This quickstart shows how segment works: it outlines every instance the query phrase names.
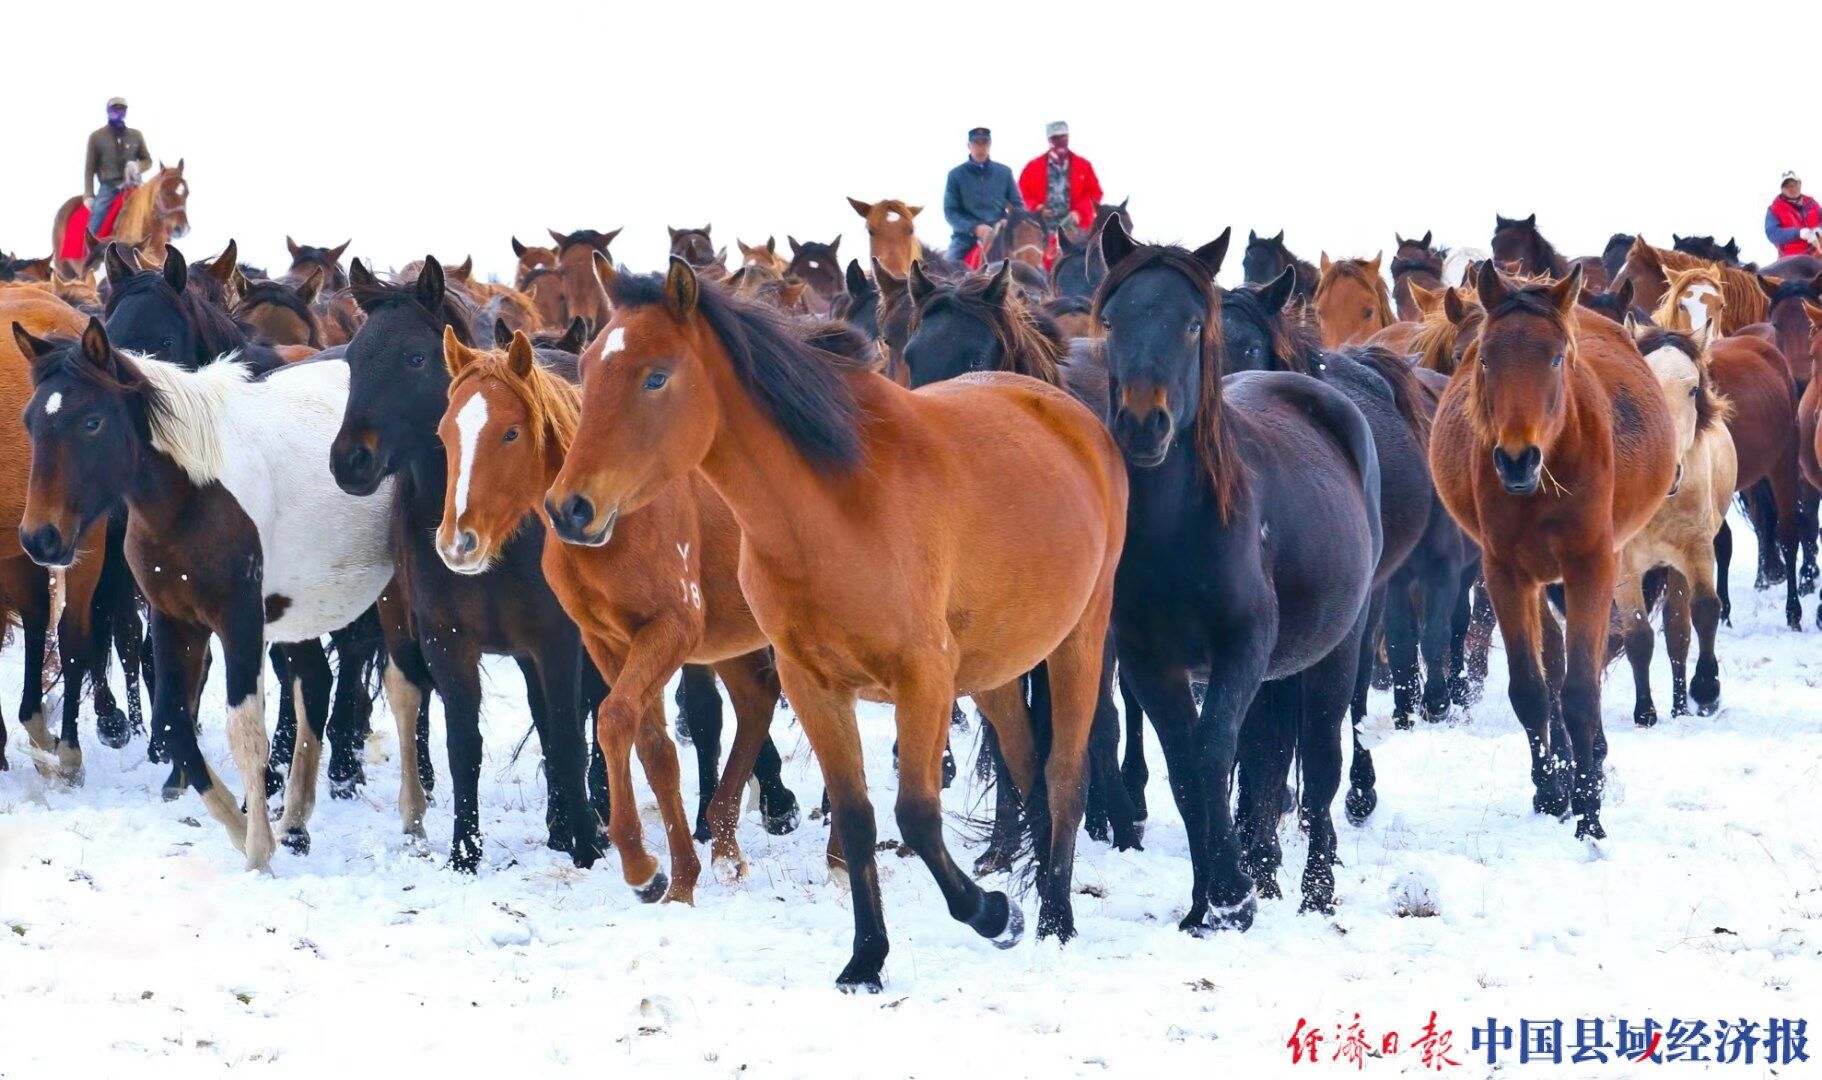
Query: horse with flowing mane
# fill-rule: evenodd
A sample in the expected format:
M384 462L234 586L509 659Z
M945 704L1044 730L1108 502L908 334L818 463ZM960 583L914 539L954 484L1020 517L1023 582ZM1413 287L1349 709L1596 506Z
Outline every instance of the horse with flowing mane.
M182 158L175 166L159 165L159 171L126 192L111 232L104 239L137 249L154 262L162 262L167 242L188 235L187 200L191 190L184 176L184 162ZM52 246L57 268L73 277L80 271L102 224L89 221L83 197L75 195L60 206L53 221Z

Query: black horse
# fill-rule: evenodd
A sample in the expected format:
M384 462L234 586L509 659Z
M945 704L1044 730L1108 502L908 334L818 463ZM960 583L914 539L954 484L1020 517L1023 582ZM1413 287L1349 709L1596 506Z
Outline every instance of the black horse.
M243 327L201 292L206 274L193 282L184 256L174 247L168 248L162 270L136 269L116 245L109 243L105 257L110 288L105 309L105 327L114 348L145 354L195 370L235 351L241 363L260 375L281 365L283 361L270 347L252 342Z
M1568 274L1568 260L1537 230L1535 213L1524 219L1512 219L1496 215L1496 227L1491 240L1491 252L1496 265L1505 266L1516 263L1520 274L1527 275L1547 274L1560 279Z
M1341 392L1301 373L1252 371L1222 378L1221 312L1214 277L1226 252L1227 235L1198 250L1135 244L1116 222L1102 233L1109 274L1095 306L1106 330L1112 432L1127 458L1131 485L1128 540L1118 569L1113 633L1122 674L1156 727L1189 839L1195 881L1183 929L1250 927L1258 893L1276 896L1276 824L1292 751L1301 755L1305 780L1301 801L1311 837L1303 884L1303 909L1332 910L1336 837L1330 808L1341 777L1341 724L1354 690L1375 570L1384 546L1379 516L1380 471L1371 430L1358 409ZM1230 777L1238 759L1253 777L1245 851L1230 812ZM1207 691L1198 710L1190 679L1206 671Z
M1300 303L1312 302L1320 276L1316 266L1298 257L1285 246L1283 229L1271 237L1261 237L1249 229L1247 246L1243 254L1242 263L1244 281L1250 283L1264 283L1272 280L1285 270L1294 268L1296 272L1294 294Z

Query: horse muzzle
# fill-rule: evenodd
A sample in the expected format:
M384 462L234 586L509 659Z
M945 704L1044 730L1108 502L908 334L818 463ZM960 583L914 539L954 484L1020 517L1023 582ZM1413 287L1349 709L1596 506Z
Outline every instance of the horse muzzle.
M1541 483L1542 453L1539 447L1533 445L1527 447L1516 456L1510 454L1502 447L1495 446L1492 451L1493 465L1507 494L1526 496L1536 493Z
M597 515L595 504L586 496L576 492L559 502L548 496L545 501L545 511L558 538L565 543L588 547L603 547L611 538L618 515L618 506L609 511L599 526L594 525Z
M374 436L368 431L356 437L338 436L331 450L331 470L337 484L345 493L359 497L371 496L378 488L384 477L382 463L373 446Z
M439 534L438 554L446 566L453 572L467 576L475 576L484 573L489 567L491 560L487 552L482 550L477 534L472 529L459 528L452 539L444 540Z
M1123 406L1115 415L1111 432L1129 463L1142 468L1151 468L1162 464L1169 452L1173 440L1174 432L1169 411L1161 407L1153 407L1142 416Z
M21 524L18 531L21 547L34 563L49 569L61 570L70 567L76 559L78 534L74 532L67 533L54 524L47 523L33 527Z

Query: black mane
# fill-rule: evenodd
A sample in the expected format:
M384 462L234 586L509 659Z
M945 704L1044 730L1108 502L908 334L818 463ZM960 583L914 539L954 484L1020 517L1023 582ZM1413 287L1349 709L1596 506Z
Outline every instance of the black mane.
M361 310L371 315L376 307L403 303L415 306L453 328L459 341L471 347L475 345L472 326L476 313L471 304L461 295L460 290L444 286L440 310L429 310L423 301L415 280L403 282L388 282L375 277L365 281L351 281L348 290Z
M172 289L161 270L143 269L117 282L111 282L103 317L110 317L126 297L153 293L172 306L197 340L199 351L196 363L207 363L228 352L245 349L249 343L245 332L227 313L186 288L182 292ZM206 270L195 276L207 277Z

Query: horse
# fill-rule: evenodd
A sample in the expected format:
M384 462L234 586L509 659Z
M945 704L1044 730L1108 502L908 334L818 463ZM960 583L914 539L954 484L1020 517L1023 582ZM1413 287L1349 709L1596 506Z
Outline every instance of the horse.
M1618 290L1626 281L1633 284L1636 303L1647 310L1655 310L1661 302L1668 283L1668 271L1693 269L1709 265L1708 261L1683 253L1654 248L1642 236L1634 238L1621 271L1609 284L1609 290ZM1724 266L1720 268L1723 303L1723 319L1720 330L1723 335L1734 335L1747 326L1764 321L1769 311L1769 301L1752 272Z
M1098 236L1093 234L1082 248L1064 248L1050 266L1050 289L1055 299L1088 301L1091 308L1092 296L1107 273ZM1111 218L1098 218L1099 223ZM1074 336L1087 336L1085 332ZM1101 226L1097 224L1096 233Z
M838 254L841 238L838 234L834 240L826 244L812 241L800 242L793 237L786 237L793 256L786 267L785 276L806 283L810 289L808 300L812 313L826 317L834 300L844 289L844 278Z
M602 741L611 793L611 831L629 881L648 883L668 900L690 902L699 867L680 797L676 751L665 730L661 689L686 661L712 664L729 686L739 723L727 772L719 774L719 740L693 731L703 781L698 819L712 832L714 865L726 880L739 879L747 869L735 833L741 797L757 761L767 831L789 833L798 823L797 801L779 779L780 757L767 732L779 698L777 675L736 580L740 533L724 503L695 475L669 487L640 512L620 517L608 538L566 535L566 520L541 498L557 479L575 434L580 395L576 387L537 365L528 338L517 332L504 351L472 351L444 329L445 360L451 372L450 406L438 427L449 457L449 482L436 542L443 561L456 574L481 575L528 515L543 514L546 526L568 542L544 545L544 574L581 630L591 656L614 688L600 709L604 729L627 711L671 839L672 874L667 885L644 857L627 757L631 743Z
M294 285L289 280L262 280L248 282L233 308L232 319L248 328L253 339L262 344L306 346L318 351L327 348L320 319L314 307L324 281L323 270L314 267L303 281Z
M1320 323L1323 348L1333 349L1342 345L1363 342L1398 320L1388 288L1380 273L1381 257L1378 253L1370 260L1347 258L1332 262L1324 251L1320 256L1320 275L1312 303Z
M610 315L593 280L592 259L595 252L610 257L609 246L622 230L601 231L584 229L565 234L552 229L548 233L557 245L555 272L560 283L563 302L553 321L550 316L553 303L548 292L551 282L535 280L528 275L522 290L532 294L548 325L561 326L571 317L580 315L595 327L604 326ZM527 256L521 254L521 266ZM515 251L520 247L515 240Z
M699 229L691 228L679 229L667 226L670 240L670 254L683 258L699 269L725 271L725 251L716 249L710 235L713 225L706 225Z
M911 264L924 258L924 250L915 233L913 221L922 210L922 206L911 206L901 200L889 199L869 203L849 197L847 201L865 221L869 239L871 256L893 273L903 275L908 273Z
M513 656L526 680L528 706L544 749L550 794L546 818L550 844L586 869L604 853L593 812L587 804L584 775L588 760L582 718L605 690L584 657L579 633L558 602L539 568L544 529L532 519L502 551L491 573L471 578L450 571L439 556L433 534L441 521L447 465L436 427L447 408L448 370L440 361L443 329L451 326L459 341L471 345L472 308L446 284L441 265L432 256L412 283L383 283L357 259L351 267L351 291L367 318L345 353L351 388L329 456L330 470L342 491L364 499L391 485L387 506L393 560L411 625L439 631L418 634L424 668L404 670L387 687L400 686L413 709L432 685L443 700L455 803L450 865L456 872L475 873L483 853L477 800L481 761L479 664L482 654ZM550 353L559 370L574 374L574 357Z
M996 262L1013 260L1044 270L1051 251L1051 229L1043 215L1022 206L1008 204L1005 216L992 227L989 237L979 249L981 253L980 265L984 267Z
M0 282L25 281L50 282L54 276L51 257L47 256L39 259L23 259L0 252Z
M352 623L376 601L392 575L384 507L343 494L304 462L328 447L332 423L348 393L347 368L335 362L298 366L256 381L250 368L226 359L195 372L145 355L130 356L112 347L101 321L91 318L80 339L41 340L14 326L15 343L33 362L34 393L25 415L33 446L32 477L19 540L39 565L68 566L80 537L123 499L129 508L125 553L152 610L152 642L157 674L153 719L182 774L255 870L268 869L275 843L266 811L268 746L263 695L264 643L310 643L320 658L320 636ZM328 701L327 664L312 678L295 674L305 713L279 828L290 846L305 851ZM226 667L230 745L245 786L246 813L205 762L196 741L196 709L212 634L220 638Z
M1517 273L1527 276L1546 274L1558 279L1566 277L1569 271L1568 261L1537 230L1535 213L1524 219L1514 219L1496 215L1496 226L1490 245L1493 259L1502 265L1517 262Z
M1668 330L1627 320L1627 328L1659 383L1676 431L1677 485L1647 524L1620 552L1615 618L1634 677L1636 725L1653 726L1659 718L1651 694L1649 668L1654 644L1644 583L1646 574L1661 565L1670 569L1664 616L1665 635L1672 666L1672 716L1685 715L1692 697L1699 715L1709 716L1719 709L1720 683L1714 643L1720 616L1714 544L1736 486L1737 462L1726 422L1729 407L1709 376L1708 349L1717 323L1711 321L1692 331ZM1691 625L1700 644L1694 680L1685 681Z
M1800 464L1803 477L1811 489L1822 489L1822 376L1822 333L1812 335L1808 353L1812 370L1804 389L1798 408ZM1812 326L1822 326L1822 305L1805 301L1803 306ZM1822 629L1822 606L1818 606L1817 627Z
M1634 287L1631 281L1621 282L1617 290L1612 291L1592 292L1585 284L1577 301L1585 308L1600 314L1617 323L1623 323L1629 315L1640 321L1648 321L1648 314L1634 305Z
M167 167L160 162L159 171L127 191L108 240L136 249L149 258L161 262L167 242L188 235L187 201L190 189L184 174L184 162L181 158L175 166ZM51 244L57 268L69 274L77 273L92 248L102 222L90 221L82 235L71 235L70 226L72 215L85 202L81 196L74 196L64 202L55 215Z
M1735 238L1730 238L1726 244L1718 244L1713 236L1679 236L1673 233L1673 250L1731 267L1743 268L1739 257L1741 250Z
M323 276L320 288L332 293L348 287L348 277L341 261L352 240L333 247L320 247L298 244L288 234L285 239L288 252L292 260L283 277L299 285L314 272L320 272Z
M1786 585L1786 621L1793 630L1801 627L1799 548L1804 537L1797 405L1801 396L1788 370L1788 361L1774 344L1752 334L1714 338L1707 350L1706 373L1732 404L1726 421L1735 447L1738 486L1760 538L1761 558L1757 587L1764 588L1781 581ZM1662 328L1687 332L1711 328L1716 330L1728 324L1723 266L1708 264L1671 272L1653 321ZM1728 582L1732 546L1730 528L1723 522L1717 544L1717 578L1723 621L1730 621L1731 609Z
M1269 238L1261 237L1249 229L1248 242L1242 258L1243 280L1248 283L1264 284L1274 279L1288 267L1296 270L1294 295L1299 302L1306 303L1312 301L1321 275L1316 266L1295 256L1284 244L1284 230Z
M1122 680L1154 722L1187 831L1194 873L1190 909L1179 925L1185 930L1251 927L1259 895L1276 896L1276 825L1293 748L1303 762L1302 808L1310 833L1302 910L1333 910L1336 837L1330 808L1341 777L1341 724L1354 693L1375 568L1382 551L1378 457L1366 419L1340 391L1300 373L1239 372L1224 379L1220 297L1214 280L1226 251L1227 234L1196 250L1134 243L1116 221L1101 234L1109 275L1095 298L1108 364L1112 431L1126 461L1132 492L1115 596L1114 636ZM1253 803L1242 812L1250 835L1240 833L1230 815L1230 778L1237 760L1243 762ZM1208 687L1199 711L1190 682L1204 672Z
M1452 376L1433 425L1430 452L1433 476L1446 507L1483 552L1483 571L1507 654L1510 701L1527 734L1532 760L1533 810L1561 816L1574 811L1577 839L1605 837L1600 817L1605 740L1600 727L1600 671L1617 574L1616 553L1649 522L1675 483L1675 431L1656 380L1624 329L1599 316L1577 312L1581 267L1556 282L1510 280L1490 262L1481 264L1476 285L1484 317L1469 355ZM1543 611L1543 586L1559 580L1564 584L1566 629Z
M1396 303L1397 319L1401 321L1416 321L1422 316L1411 290L1413 285L1439 291L1443 285L1442 276L1446 251L1432 248L1432 233L1427 231L1420 239L1408 240L1395 233L1396 249L1389 269L1393 280L1392 292Z
M672 481L697 468L727 503L742 531L739 579L758 624L774 647L781 684L822 767L833 809L829 862L854 890L855 948L837 986L878 992L888 944L875 863L875 828L862 767L853 707L859 694L895 702L901 755L897 814L904 838L933 874L953 917L1004 948L1021 938L1024 917L1003 892L986 893L957 868L945 845L938 788L953 698L968 693L993 716L1023 716L1019 677L1044 662L1050 736L1047 756L1034 740L1031 721L997 732L1024 801L1042 897L1037 932L1066 941L1075 934L1069 883L1085 788L1083 766L1126 515L1126 484L1116 448L1099 419L1062 391L1013 374L979 374L914 393L870 373L858 362L813 348L775 312L733 299L677 257L664 275L633 276L598 265L616 313L583 382L583 418L561 482L546 497L591 535L644 505ZM1044 557L1031 558L1031 536L1043 536ZM591 506L568 506L579 493Z
M214 362L217 358L234 352L237 361L259 375L285 363L270 346L249 341L246 331L221 308L203 297L200 290L220 280L206 274L190 275L187 262L175 247L168 248L162 269L134 269L118 245L110 243L105 256L110 287L105 310L109 341L114 347L195 369Z
M535 349L563 352L578 356L590 339L589 328L581 317L577 316L561 331L549 330L532 332L529 337ZM492 329L496 349L506 349L516 331L502 319L496 319Z
M1604 247L1600 258L1609 283L1610 290L1616 286L1626 262L1627 254L1636 239L1632 234L1616 233L1611 235Z

